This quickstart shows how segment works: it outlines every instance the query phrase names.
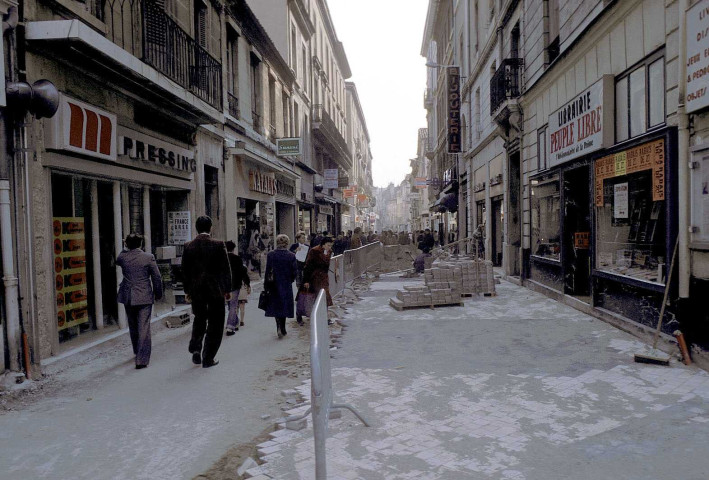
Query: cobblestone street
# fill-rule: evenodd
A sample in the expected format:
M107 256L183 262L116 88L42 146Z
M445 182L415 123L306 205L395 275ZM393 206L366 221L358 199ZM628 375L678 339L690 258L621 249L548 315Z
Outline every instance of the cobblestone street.
M466 298L465 307L396 311L387 305L394 289L403 287L401 278L383 277L346 315L342 346L333 353L333 378L336 401L352 404L374 424L365 428L348 412L330 423L328 442L328 479L464 479L473 478L521 480L578 479L666 479L705 480L709 474L709 459L705 456L709 433L709 374L695 367L687 367L673 359L669 368L633 363L633 353L643 350L645 344L604 323L529 290L504 282L497 286L498 296ZM312 424L299 432L283 430L272 433L273 439L261 446L263 465L250 472L263 478L309 480L314 478ZM299 387L304 398L309 399L309 382ZM304 406L290 412L300 413Z

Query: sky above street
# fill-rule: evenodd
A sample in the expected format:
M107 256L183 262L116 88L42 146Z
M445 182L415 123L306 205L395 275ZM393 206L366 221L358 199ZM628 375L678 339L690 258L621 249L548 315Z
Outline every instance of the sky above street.
M426 118L423 103L423 96L426 83L425 60L420 54L428 0L327 0L338 37L344 46L353 75L349 80L355 82L365 116L370 137L373 157L373 180L375 186L385 186L391 182L398 184L410 170L409 159L416 157L418 129L426 127Z

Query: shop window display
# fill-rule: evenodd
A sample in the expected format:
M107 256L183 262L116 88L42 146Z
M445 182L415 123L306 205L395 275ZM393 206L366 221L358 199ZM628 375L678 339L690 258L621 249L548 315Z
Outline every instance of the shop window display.
M560 189L559 174L553 174L531 180L532 192L532 239L533 245L532 254L537 257L558 261L560 260L561 247L560 240Z
M653 283L664 284L666 270L664 257L666 250L665 227L665 200L653 200L653 182L651 169L635 173L603 179L603 206L596 206L596 269L603 271Z

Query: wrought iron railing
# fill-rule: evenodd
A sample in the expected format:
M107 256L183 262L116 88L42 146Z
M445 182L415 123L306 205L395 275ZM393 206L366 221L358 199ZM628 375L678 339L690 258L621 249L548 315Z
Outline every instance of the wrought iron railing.
M229 92L227 93L228 105L228 113L233 117L237 119L241 118L240 117L239 100L233 93Z
M519 58L504 59L490 81L491 101L491 116L495 113L502 103L509 99L520 97L520 83L523 63L523 59Z
M314 128L321 130L324 135L329 138L330 141L335 144L340 151L347 155L349 162L351 155L347 143L337 126L323 105L318 104L313 105L312 114L312 123L320 124Z
M103 16L106 24L106 36L114 43L140 59L215 108L222 109L222 72L221 63L213 57L171 18L165 10L164 4L154 0L106 0L101 14L96 16Z

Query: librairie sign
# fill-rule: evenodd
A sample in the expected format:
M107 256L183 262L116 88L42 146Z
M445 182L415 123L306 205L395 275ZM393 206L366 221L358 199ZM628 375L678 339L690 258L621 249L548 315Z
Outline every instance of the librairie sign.
M547 141L548 163L550 168L600 149L610 147L613 141L613 99L614 88L612 75L606 75L549 116Z
M686 90L686 108L687 114L709 106L709 0L702 0L687 11L686 16L687 31L686 46L686 63L687 67Z

